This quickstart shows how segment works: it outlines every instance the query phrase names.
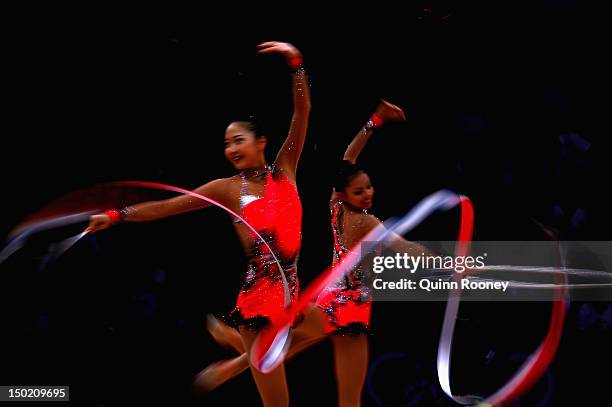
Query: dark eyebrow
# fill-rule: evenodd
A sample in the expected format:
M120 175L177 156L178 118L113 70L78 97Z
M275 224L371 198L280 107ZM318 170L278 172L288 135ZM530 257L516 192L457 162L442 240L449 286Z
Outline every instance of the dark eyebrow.
M235 139L239 137L243 137L245 135L241 134L237 134L237 135L232 136L228 138L225 138L226 143L228 140L229 139Z

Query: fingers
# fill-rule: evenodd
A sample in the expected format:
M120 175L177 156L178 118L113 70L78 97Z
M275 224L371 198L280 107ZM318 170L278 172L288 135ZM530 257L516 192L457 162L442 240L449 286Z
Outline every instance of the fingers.
M256 52L260 54L277 52L281 51L281 48L278 46L270 46L272 47L264 48L262 48Z
M291 44L283 42L272 41L270 42L265 42L258 45L257 48L260 49L256 52L261 53L270 53L277 52L283 54L287 56L300 56L300 51Z
M98 227L94 226L90 226L83 231L88 234L96 233L99 229Z
M380 100L380 104L381 104L385 107L394 110L401 110L398 106L391 103L381 98Z
M270 42L265 42L258 45L257 44L258 51L256 52L261 53L266 53L275 52L281 49L282 47L282 43L274 41L268 41Z
M279 42L273 41L270 41L262 43L258 45L257 44L257 48L265 48L274 46L279 44Z
M381 98L379 104L378 110L384 114L386 113L390 119L395 120L402 121L406 121L406 116L402 109L396 105L392 104L385 100Z
M94 233L98 230L98 226L97 222L91 222L87 228L86 228L84 232L89 233Z
M89 225L84 231L84 232L89 233L94 233L100 230L102 230L107 228L111 225L103 218L101 218L95 215L91 218Z
M396 120L405 121L406 121L406 117L405 114L402 109L395 105L391 105L393 106L394 113Z
M95 219L91 218L88 226L84 231L84 232L89 233L93 233L95 230L95 223L96 225Z

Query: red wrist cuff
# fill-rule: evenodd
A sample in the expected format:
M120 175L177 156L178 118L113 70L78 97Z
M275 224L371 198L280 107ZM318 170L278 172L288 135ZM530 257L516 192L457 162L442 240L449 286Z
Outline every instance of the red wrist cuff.
M375 112L371 117L370 119L374 125L374 127L378 128L378 127L382 126L384 122L382 118L380 118Z
M292 70L296 71L302 66L303 62L303 58L301 56L298 56L294 57L289 60L289 65Z
M116 224L120 222L121 222L122 219L121 212L117 210L113 209L109 210L107 210L103 213L106 215L110 218L112 224Z

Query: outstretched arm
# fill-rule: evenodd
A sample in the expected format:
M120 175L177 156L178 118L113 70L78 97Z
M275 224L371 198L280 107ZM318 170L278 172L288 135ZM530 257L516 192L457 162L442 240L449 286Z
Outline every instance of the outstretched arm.
M144 222L153 221L182 213L207 207L213 205L208 202L193 196L187 195L180 196L163 200L145 202L126 207L120 211L107 211L102 214L92 216L88 227L86 231L91 233L100 230L105 229L120 221L135 222ZM223 203L228 183L226 179L217 179L201 186L193 191L196 193Z
M267 42L259 45L259 53L279 53L286 58L291 67L295 70L292 80L292 89L294 110L288 135L277 156L275 163L295 182L297 165L304 146L311 106L309 87L307 77L302 66L302 56L300 51L291 44L279 42Z
M422 244L404 239L402 236L392 233L385 245L387 247L397 253L406 253L410 256L417 257L422 255L427 256L432 256L436 254L431 250Z

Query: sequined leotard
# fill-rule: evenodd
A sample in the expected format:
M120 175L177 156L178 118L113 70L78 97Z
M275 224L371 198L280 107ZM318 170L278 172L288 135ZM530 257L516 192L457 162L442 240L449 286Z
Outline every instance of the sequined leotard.
M242 217L262 236L273 251L280 263L288 283L292 302L297 299L299 284L296 267L301 241L301 228L302 208L296 186L274 166L269 166L267 170L264 196L258 197L246 194L246 179L242 177L241 199ZM284 293L282 279L277 263L266 245L251 231L249 233L252 244L249 257L249 266L242 283L235 308L230 315L230 319L237 325L247 325L252 329L258 330L264 327L272 315L284 311Z
M364 280L364 271L361 266L357 266L333 285L326 288L318 297L316 304L326 315L325 324L325 331L329 333L350 334L368 333L370 323L371 307L372 300L370 291ZM343 202L339 200L333 203L331 208L332 218L331 222L334 240L333 263L341 261L349 252L344 241L343 218L345 210Z

